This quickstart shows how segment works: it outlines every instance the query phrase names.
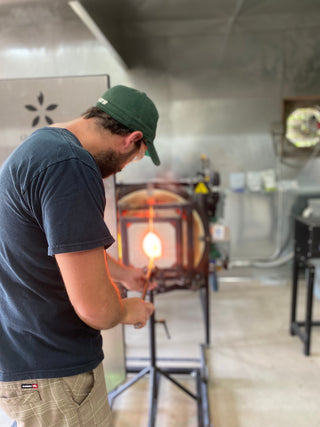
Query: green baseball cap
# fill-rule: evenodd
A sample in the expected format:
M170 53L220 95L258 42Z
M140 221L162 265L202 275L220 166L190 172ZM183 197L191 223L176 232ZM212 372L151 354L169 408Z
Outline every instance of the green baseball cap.
M138 130L142 132L147 146L147 150L146 154L150 156L155 165L160 165L160 160L153 143L156 133L157 122L159 117L158 112L154 104L151 100L145 93L129 87L121 85L118 85L111 88L102 95L98 100L95 106L108 114L120 123L133 131Z

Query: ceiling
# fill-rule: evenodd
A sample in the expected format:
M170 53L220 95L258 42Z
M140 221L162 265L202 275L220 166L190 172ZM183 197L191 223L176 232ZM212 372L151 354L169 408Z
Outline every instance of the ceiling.
M165 69L169 67L189 67L196 63L198 67L214 66L226 57L229 44L233 44L236 50L241 48L241 56L246 55L244 50L248 34L250 38L249 44L253 44L254 39L263 41L267 34L310 31L318 27L320 14L320 0L314 0L161 0L83 0L79 1L55 0L0 0L0 13L6 7L23 9L38 5L55 5L55 11L60 10L61 17L70 17L70 5L96 37L107 39L129 67L141 66ZM175 60L175 52L185 50L185 56L179 54L179 65ZM231 53L234 57L234 48Z
M212 65L212 57L211 52L215 51L216 62L221 61L225 55L230 39L242 39L245 33L260 38L262 34L289 31L301 31L318 27L320 14L320 0L201 0L196 2L192 0L83 0L77 3L94 22L98 29L112 44L129 67L142 65L165 69L175 60L174 53L175 49L183 49L187 52L185 56L186 66L191 62L197 61L199 67ZM187 54L188 46L193 50L192 58ZM183 58L179 55L180 68L184 63ZM202 45L211 46L213 50L203 49ZM170 51L172 56L166 59L166 52ZM158 55L159 49L163 54L160 59ZM171 43L175 39L175 46Z
M7 48L48 49L55 45L58 52L71 45L78 50L85 49L96 37L102 45L112 46L117 55L130 70L146 72L148 76L169 77L171 90L176 98L202 98L236 97L240 98L274 96L279 97L319 94L320 56L320 0L197 0L81 0L77 1L59 0L0 0L0 10L1 44Z

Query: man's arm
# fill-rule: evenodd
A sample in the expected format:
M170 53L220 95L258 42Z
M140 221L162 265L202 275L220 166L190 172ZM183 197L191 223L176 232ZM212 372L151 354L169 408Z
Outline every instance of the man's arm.
M143 327L154 310L152 303L143 301L139 298L129 298L121 300L117 288L111 280L108 269L105 251L103 247L86 251L58 254L55 256L63 278L69 298L78 316L88 325L96 329L108 329L113 327L119 323L132 324L141 323Z

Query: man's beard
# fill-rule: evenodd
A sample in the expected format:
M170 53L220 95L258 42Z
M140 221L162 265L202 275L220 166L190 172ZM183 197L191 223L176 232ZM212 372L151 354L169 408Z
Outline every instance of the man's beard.
M105 178L109 177L109 176L121 171L128 162L129 158L139 150L136 146L130 152L125 154L117 152L111 149L109 149L100 152L94 155L93 156L100 170L102 177Z

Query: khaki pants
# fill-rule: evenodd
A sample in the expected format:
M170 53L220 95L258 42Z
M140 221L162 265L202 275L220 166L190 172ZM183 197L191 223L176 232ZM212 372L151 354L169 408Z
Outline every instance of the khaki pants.
M28 380L9 382L0 382L0 407L6 412L8 416L17 421L18 427L89 427L93 426L106 427L111 427L112 423L111 418L111 411L109 406L102 362L97 368L90 372L68 377L50 379Z

